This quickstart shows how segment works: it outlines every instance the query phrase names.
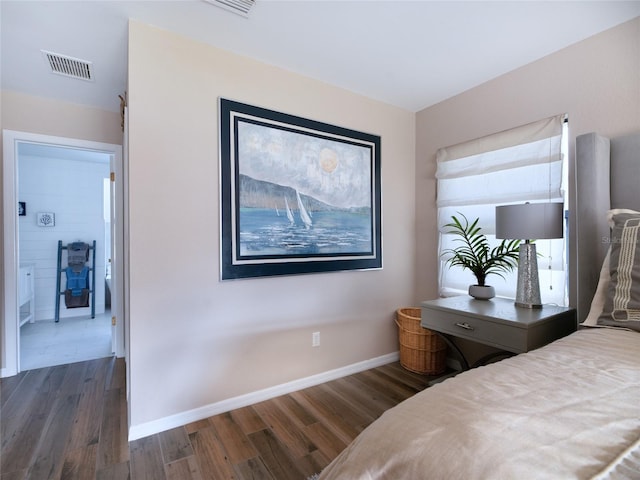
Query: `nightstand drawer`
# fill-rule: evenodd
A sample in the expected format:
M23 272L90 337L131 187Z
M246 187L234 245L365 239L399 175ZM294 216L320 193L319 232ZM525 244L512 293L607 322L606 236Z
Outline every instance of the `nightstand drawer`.
M523 353L543 346L555 340L575 332L577 327L576 310L568 307L545 305L540 309L519 308L514 305L513 300L501 298L494 298L488 301L480 301L467 296L457 296L421 302L421 325L425 328L441 333L450 346L459 354L463 362L463 369L470 368L462 352L450 338L462 338L473 342L490 346L512 353Z
M519 353L527 351L527 330L502 323L497 323L486 320L458 314L454 315L445 311L422 308L422 326L428 329L496 347L510 352Z

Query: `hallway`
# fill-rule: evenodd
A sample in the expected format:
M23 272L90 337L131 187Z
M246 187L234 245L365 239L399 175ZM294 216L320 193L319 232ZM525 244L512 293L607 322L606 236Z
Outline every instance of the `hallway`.
M24 324L20 329L20 370L25 371L45 367L66 364L112 356L111 339L111 313L108 309L104 314L96 315L94 319L85 316L81 317L61 318L58 324L53 321L39 321Z

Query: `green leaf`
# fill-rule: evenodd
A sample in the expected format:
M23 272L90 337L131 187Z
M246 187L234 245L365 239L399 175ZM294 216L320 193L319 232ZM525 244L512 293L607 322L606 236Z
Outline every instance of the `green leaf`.
M462 245L452 249L447 249L442 252L442 256L448 256L446 262L450 267L459 266L472 272L478 281L478 285L484 285L485 277L490 274L494 274L504 278L503 274L514 269L518 264L520 240L503 240L497 247L491 248L485 235L481 233L481 227L478 226L479 218L470 223L464 214L458 212L462 219L452 215L452 221L444 226L451 229L445 233L460 236L453 241L458 242Z

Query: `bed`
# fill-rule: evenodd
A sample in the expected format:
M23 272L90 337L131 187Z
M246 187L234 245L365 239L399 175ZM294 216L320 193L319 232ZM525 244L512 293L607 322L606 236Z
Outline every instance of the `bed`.
M640 134L611 139L588 133L576 139L576 207L570 235L574 266L571 277L573 303L577 308L581 326L578 331L539 349L461 373L429 388L389 410L362 432L320 475L320 480L394 479L640 479L640 241L640 139Z

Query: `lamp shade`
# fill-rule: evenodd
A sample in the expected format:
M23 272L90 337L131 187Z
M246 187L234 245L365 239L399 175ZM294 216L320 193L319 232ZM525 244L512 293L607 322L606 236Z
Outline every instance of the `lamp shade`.
M496 238L503 239L518 239L522 240L563 238L563 216L564 204L560 202L552 202L550 203L530 203L500 206L496 207Z

